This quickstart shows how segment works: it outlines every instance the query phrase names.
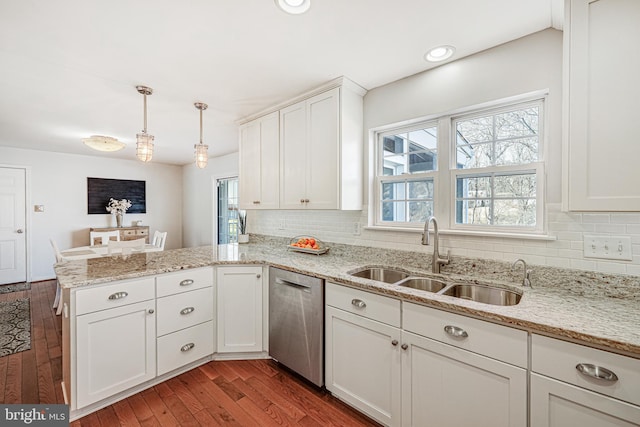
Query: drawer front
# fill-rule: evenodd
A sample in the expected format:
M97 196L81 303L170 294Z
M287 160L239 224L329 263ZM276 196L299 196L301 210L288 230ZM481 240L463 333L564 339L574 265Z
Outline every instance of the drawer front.
M122 230L123 235L127 237L135 236L136 234L136 230L129 229L127 230Z
M572 384L635 404L640 406L640 360L584 346L534 334L532 338L532 371ZM590 365L606 369L616 375L617 380L599 379L589 375ZM586 373L581 373L576 367L581 364L586 366Z
M395 299L344 286L331 283L327 283L325 290L325 298L326 304L352 313L397 327L400 327L401 316L400 301Z
M405 302L403 306L403 329L417 334L502 361L527 369L528 348L526 331L519 330L419 305Z
M177 332L160 337L157 341L157 374L161 375L204 357L213 354L213 321L209 321Z
M147 229L137 229L135 234L138 236L145 236L149 235L149 230Z
M75 297L76 315L78 315L126 305L148 300L155 298L154 279L153 277L143 279L124 281L114 283L101 286L93 286L76 290Z
M159 276L156 277L157 295L161 297L174 294L212 286L214 274L211 267L191 269Z
M208 321L213 320L213 287L205 288L161 298L157 299L157 335L160 336L183 329Z

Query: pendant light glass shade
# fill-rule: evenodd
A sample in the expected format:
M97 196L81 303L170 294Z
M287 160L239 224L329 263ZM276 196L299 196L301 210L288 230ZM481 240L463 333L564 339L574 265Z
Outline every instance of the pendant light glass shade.
M195 156L196 166L201 169L206 168L208 161L208 145L203 145L203 130L202 111L207 109L209 105L202 103L195 103L194 105L200 112L200 140L199 144L194 144L195 152Z
M137 91L144 95L144 127L141 133L136 135L137 142L136 147L136 155L138 159L144 162L148 162L152 160L154 148L154 136L147 133L147 95L151 95L154 91L152 89L145 86L136 86Z

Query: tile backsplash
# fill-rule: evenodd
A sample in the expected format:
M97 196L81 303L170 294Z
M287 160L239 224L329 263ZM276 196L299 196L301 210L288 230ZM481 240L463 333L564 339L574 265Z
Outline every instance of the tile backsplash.
M618 274L640 276L640 213L571 213L561 212L559 204L548 204L547 209L548 234L557 240L538 240L479 236L441 235L441 253L449 249L453 255L475 258L508 261L523 258L530 264ZM248 232L259 234L286 237L293 237L297 235L310 234L324 241L363 246L369 246L390 249L413 250L430 254L433 249L420 245L420 232L367 230L367 211L341 211L255 210L248 213ZM583 257L583 241L585 235L622 235L631 237L633 260L627 261L603 260Z

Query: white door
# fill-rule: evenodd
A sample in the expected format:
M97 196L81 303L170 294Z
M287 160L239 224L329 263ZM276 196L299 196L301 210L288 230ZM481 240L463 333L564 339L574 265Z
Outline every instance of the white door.
M409 333L403 331L401 344L407 348L403 351L402 372L402 425L415 427L428 426L451 427L475 427L480 426L503 427L527 427L527 373L525 369L508 364L462 349ZM566 424L579 426L581 424Z
M76 322L78 347L76 356L77 366L76 379L77 385L76 408L81 408L154 378L156 374L156 343L155 300L152 300L78 316Z
M640 426L640 407L572 385L532 373L531 378L531 427L558 427L569 426L592 427L625 427Z
M241 266L237 267L218 267L217 272L217 353L250 352L258 352L263 350L262 323L263 304L262 293L263 288L262 275L262 267L256 266Z
M328 306L325 310L325 378L326 388L333 394L386 426L400 426L401 357L399 345L400 329Z
M22 282L26 281L26 235L25 231L26 219L26 173L25 169L7 168L0 168L0 284Z

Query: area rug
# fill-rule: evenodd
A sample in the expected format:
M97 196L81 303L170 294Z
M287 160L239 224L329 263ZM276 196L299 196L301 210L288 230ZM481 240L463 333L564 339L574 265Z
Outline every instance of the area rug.
M31 289L31 287L30 283L26 282L22 282L20 283L16 283L4 285L0 285L0 294L10 293L14 292L27 290Z
M0 302L0 357L31 349L31 338L30 303L29 298L23 298L11 301Z

